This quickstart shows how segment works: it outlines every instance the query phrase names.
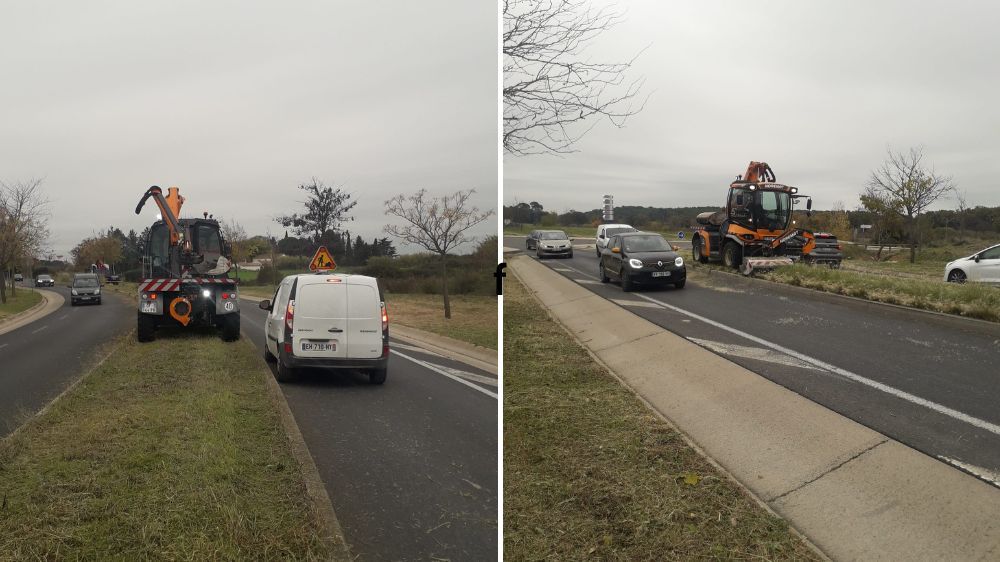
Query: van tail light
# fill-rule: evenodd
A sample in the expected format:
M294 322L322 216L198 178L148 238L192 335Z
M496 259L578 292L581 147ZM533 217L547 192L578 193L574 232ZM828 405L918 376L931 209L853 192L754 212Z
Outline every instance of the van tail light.
M386 304L383 302L381 305L381 321L382 331L385 332L388 328L388 317Z
M287 330L291 331L293 329L294 313L294 309L295 301L290 299L286 308L285 319L285 323Z

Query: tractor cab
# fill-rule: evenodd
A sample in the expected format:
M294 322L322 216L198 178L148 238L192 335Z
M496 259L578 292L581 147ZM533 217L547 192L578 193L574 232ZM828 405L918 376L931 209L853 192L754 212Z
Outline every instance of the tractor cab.
M150 277L181 277L185 275L203 277L225 275L229 270L231 265L226 256L230 254L230 249L223 239L218 221L211 219L196 219L178 219L179 229L182 235L180 244L172 247L170 243L170 231L165 221L158 221L151 226L145 250L146 261L149 268Z
M775 183L732 182L727 205L727 214L731 221L750 230L785 231L791 225L793 205L801 196L797 195L797 188ZM811 209L811 199L807 199L807 209Z

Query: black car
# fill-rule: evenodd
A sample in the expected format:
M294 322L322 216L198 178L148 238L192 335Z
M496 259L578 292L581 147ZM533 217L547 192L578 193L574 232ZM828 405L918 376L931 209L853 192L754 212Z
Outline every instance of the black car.
M805 256L804 261L809 264L824 264L833 269L839 268L843 258L842 247L835 235L823 232L818 232L814 234L815 240L815 247L810 253Z
M41 274L36 277L35 282L35 287L54 287L55 283L53 278L49 275L45 274Z
M686 280L686 268L682 257L677 254L669 243L659 234L644 232L630 232L612 235L607 247L602 249L599 267L601 281L606 283L613 279L620 280L623 291L632 291L635 284L672 284L678 289L684 287Z

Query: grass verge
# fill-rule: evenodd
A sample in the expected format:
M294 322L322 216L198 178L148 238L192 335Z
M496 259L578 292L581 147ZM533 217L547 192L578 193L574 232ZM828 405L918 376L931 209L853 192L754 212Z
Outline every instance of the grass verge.
M415 294L390 294L386 296L391 322L427 331L491 349L498 349L497 327L498 313L497 298L492 296L456 295L450 297L452 318L448 319L444 318L443 302L441 295Z
M264 377L270 376L250 342L224 343L213 332L169 335L153 343L140 345L128 336L117 341L109 358L41 416L0 444L0 553L15 559L71 558L76 559L215 559L326 558L329 554L319 538L321 531L306 495L302 476L267 393Z
M962 284L946 283L940 280L908 278L846 270L833 270L822 267L811 267L798 264L793 266L778 268L771 272L760 274L762 278L783 283L880 302L951 314L995 322L1000 322L1000 289L986 285L973 283Z
M516 279L509 278L505 286L504 344L504 554L510 560L571 559L595 558L620 560L641 559L681 560L715 558L738 559L816 559L815 553L790 531L785 521L767 512L689 446L680 435L652 413L637 398L595 362L541 308Z
M36 291L27 288L19 287L16 291L15 296L10 295L8 288L7 302L0 305L0 320L7 318L24 311L41 302L42 298L41 294Z

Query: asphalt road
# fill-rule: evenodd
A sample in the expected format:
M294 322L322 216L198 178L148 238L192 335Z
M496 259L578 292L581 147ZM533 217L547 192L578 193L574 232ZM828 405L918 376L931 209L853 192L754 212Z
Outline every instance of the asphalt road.
M393 341L387 382L381 386L368 385L366 375L349 371L307 371L297 382L280 385L324 482L353 554L364 560L492 560L497 558L498 515L497 470L498 463L496 377L460 363ZM242 312L242 332L262 350L264 312L246 300Z
M66 300L61 308L43 318L0 336L0 437L7 435L57 396L82 374L82 368L94 358L102 344L127 331L135 325L135 308L117 293L104 293L101 305L89 305L71 306L69 288L56 286L44 289L60 293Z
M546 259L545 265L632 312L812 400L925 453L1000 483L1000 325L878 304L722 273L705 274L703 269L690 270L686 288L647 289L625 294L617 283L601 284L598 277L598 260L591 246L576 249L574 259ZM523 237L505 237L504 246L524 250ZM680 253L687 261L691 253Z

